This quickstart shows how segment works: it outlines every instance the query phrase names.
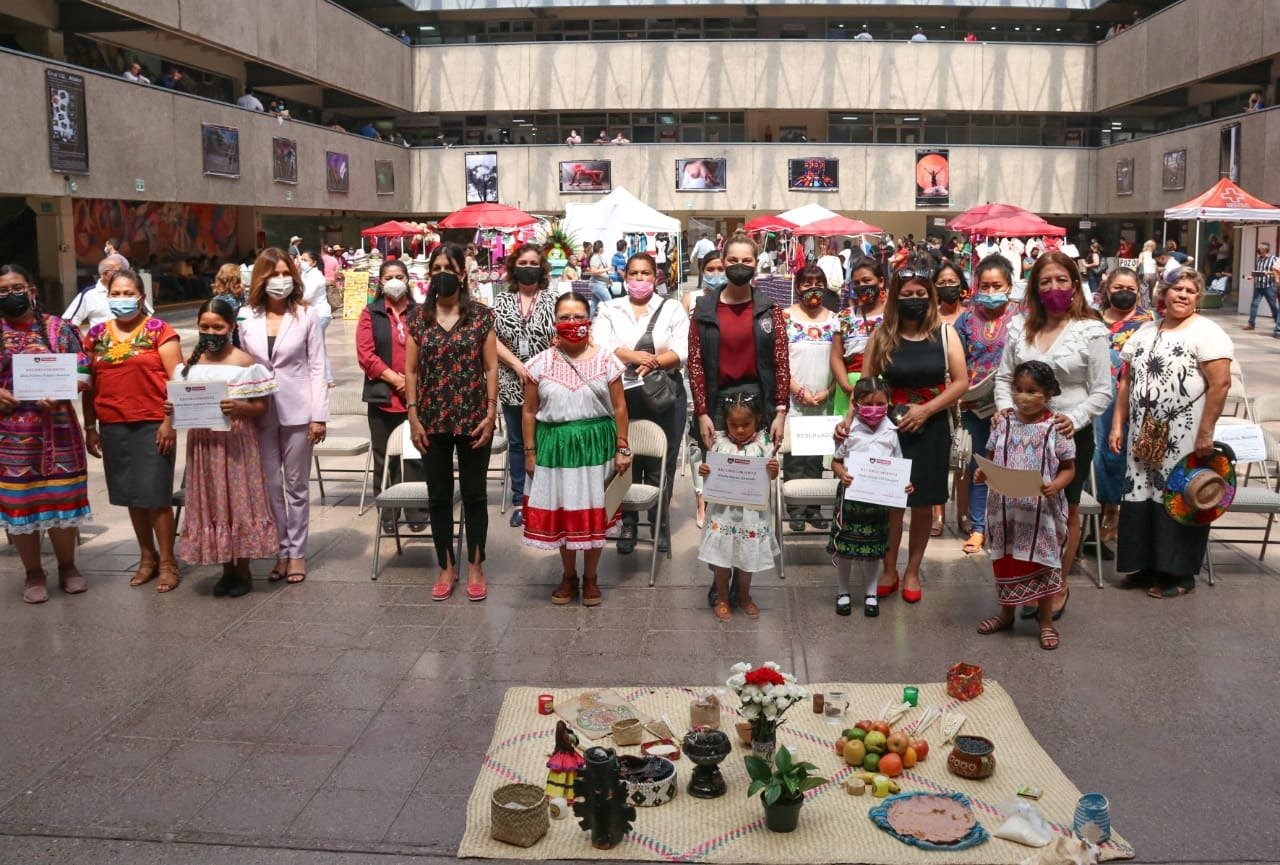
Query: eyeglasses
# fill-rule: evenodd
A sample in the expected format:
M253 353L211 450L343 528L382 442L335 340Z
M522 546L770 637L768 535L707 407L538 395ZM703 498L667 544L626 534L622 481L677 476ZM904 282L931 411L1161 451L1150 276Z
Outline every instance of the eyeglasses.
M0 287L0 297L4 297L16 294L26 293L31 287L29 284L19 284L6 287Z
M936 288L942 289L943 288L957 288L961 287L961 283L958 281L953 281L949 282L940 282L936 283Z

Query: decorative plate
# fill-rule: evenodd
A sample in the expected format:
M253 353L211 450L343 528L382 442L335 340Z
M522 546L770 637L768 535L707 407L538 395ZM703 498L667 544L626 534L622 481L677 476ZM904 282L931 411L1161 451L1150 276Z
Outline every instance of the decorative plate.
M869 816L880 828L904 843L924 850L945 851L966 849L988 841L989 834L974 815L968 798L961 793L943 794L912 792L889 797L869 811ZM929 826L931 819L940 825Z

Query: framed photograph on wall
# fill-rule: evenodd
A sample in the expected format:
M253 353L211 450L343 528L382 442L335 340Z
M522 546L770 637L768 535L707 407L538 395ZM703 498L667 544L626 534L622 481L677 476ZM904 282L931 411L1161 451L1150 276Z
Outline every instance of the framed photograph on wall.
M60 174L88 174L89 168L87 113L84 76L55 69L45 69L45 79L48 110L49 158L51 171Z
M576 160L559 162L559 186L561 194L609 193L612 189L611 176L611 161L607 160Z
M1239 183L1240 177L1240 157L1241 127L1240 122L1224 125L1220 131L1220 154L1219 177L1228 177L1234 182Z
M466 204L495 203L499 202L498 191L498 175L497 152L469 152L465 154L464 161L466 180Z
M273 138L273 156L272 160L273 174L273 180L276 182L296 185L298 181L298 160L297 145L295 140L284 138Z
M723 158L685 158L676 160L676 191L723 191L727 189L726 178L727 160Z
M792 191L837 191L839 187L839 160L819 157L788 160L788 188Z
M231 127L212 124L201 124L202 142L203 174L207 175L236 179L240 178L240 157L238 129Z
M345 193L349 192L349 159L347 154L338 152L326 151L326 187L329 192Z
M916 206L950 206L950 190L949 149L916 149L915 188Z
M1132 195L1134 190L1134 161L1131 157L1117 160L1116 164L1115 191L1117 195Z
M1162 189L1168 191L1185 190L1187 149L1163 152L1162 169Z
M374 160L375 174L375 189L376 195L391 195L395 193L395 185L394 162L390 160Z

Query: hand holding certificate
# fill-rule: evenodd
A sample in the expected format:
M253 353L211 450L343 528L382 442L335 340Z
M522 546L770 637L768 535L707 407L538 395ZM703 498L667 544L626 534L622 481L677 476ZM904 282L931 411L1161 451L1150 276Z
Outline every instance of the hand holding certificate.
M849 500L897 508L905 508L911 485L911 472L912 460L886 457L878 457L854 453L844 461L845 469L852 481L844 490L844 497Z
M986 484L998 493L1009 498L1039 498L1042 494L1042 488L1045 483L1039 471L1011 469L1002 467L979 455L974 456L979 469L985 477Z
M70 400L77 397L79 383L77 365L77 355L73 353L57 353L53 354L16 354L12 356L14 383L12 393L19 402L47 400Z
M227 398L228 392L226 382L206 381L202 382L172 381L167 384L169 402L173 405L173 429L207 429L226 432L230 427L227 416L223 413L221 402Z

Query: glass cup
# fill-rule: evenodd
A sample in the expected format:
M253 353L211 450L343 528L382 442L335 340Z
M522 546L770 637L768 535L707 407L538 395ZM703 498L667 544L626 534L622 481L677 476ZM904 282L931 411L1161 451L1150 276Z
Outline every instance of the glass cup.
M847 692L841 691L827 691L824 696L824 705L823 709L824 717L827 723L838 727L843 724L848 699Z

